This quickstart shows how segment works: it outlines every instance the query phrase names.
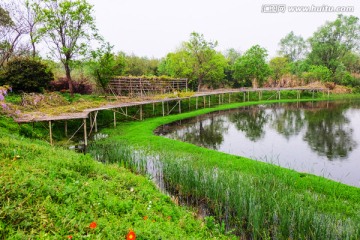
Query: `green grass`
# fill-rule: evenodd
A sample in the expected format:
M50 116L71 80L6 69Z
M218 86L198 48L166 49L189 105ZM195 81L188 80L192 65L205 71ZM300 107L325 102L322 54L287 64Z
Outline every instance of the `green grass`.
M310 239L360 239L360 233L360 189L309 174L301 173L272 165L199 147L154 135L153 131L160 125L214 111L222 110L256 104L263 104L280 101L270 101L234 103L170 116L147 119L141 122L123 122L115 129L108 129L104 131L110 135L109 139L100 142L91 147L91 151L95 154L100 154L105 161L118 162L138 172L149 173L146 169L146 162L158 158L157 164L161 166L163 178L168 191L178 194L183 201L192 204L205 203L209 212L214 216L219 224L224 224L227 230L245 238ZM340 99L359 96L342 96L331 97ZM293 97L292 93L288 93L288 97ZM296 100L280 100L286 102Z
M76 153L56 147L52 147L43 141L26 138L18 134L18 127L8 118L0 115L0 239L66 239L70 235L75 239L85 238L92 239L124 239L130 228L135 231L138 239L220 239L229 237L220 233L219 227L210 220L205 222L197 219L189 209L176 206L168 195L162 194L150 180L143 176L134 174L118 164L103 164L86 155ZM90 229L89 224L94 221L98 224L95 229Z

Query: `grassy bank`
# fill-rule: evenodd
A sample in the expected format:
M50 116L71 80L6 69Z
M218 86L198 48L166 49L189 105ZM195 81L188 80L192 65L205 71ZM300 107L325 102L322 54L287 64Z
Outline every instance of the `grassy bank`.
M86 238L91 239L124 239L131 228L136 234L138 239L188 239L229 238L219 232L211 219L204 222L196 219L193 213L186 209L175 205L168 196L161 193L150 180L143 176L134 174L117 164L103 164L96 161L89 156L50 146L48 143L39 140L29 139L18 135L19 127L6 117L0 115L0 239L68 239L69 235L74 239Z
M93 154L98 154L104 161L113 162L118 162L129 167L134 171L149 173L149 161L160 169L159 175L168 191L178 195L181 201L191 204L202 205L208 213L214 216L221 225L227 230L245 238L306 239L360 239L360 189L308 174L300 173L268 164L203 148L154 135L153 131L160 125L214 111L222 110L255 104L264 104L274 102L285 102L297 100L275 100L277 101L244 102L217 106L177 115L148 119L141 122L130 122L122 123L117 128L104 131L109 134L110 138L95 144L91 150ZM336 96L335 98L344 98L344 96ZM360 96L348 96L351 98Z

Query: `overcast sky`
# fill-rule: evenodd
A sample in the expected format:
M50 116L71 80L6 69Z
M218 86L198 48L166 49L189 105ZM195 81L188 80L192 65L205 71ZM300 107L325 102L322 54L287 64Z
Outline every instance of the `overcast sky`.
M275 56L278 49L279 40L292 30L297 35L301 35L306 39L311 36L313 32L327 21L333 21L339 12L289 12L288 6L295 6L350 6L354 7L354 12L342 14L360 17L360 0L314 0L310 1L286 0L180 0L88 0L90 4L94 5L94 10L97 26L102 36L115 47L114 51L123 51L128 54L134 53L135 55L159 58L164 57L168 53L176 50L183 41L187 41L192 31L204 34L206 40L217 40L219 44L217 50L223 51L231 47L243 52L257 43L269 51L269 57ZM285 13L267 13L261 12L271 10L267 4L286 4Z

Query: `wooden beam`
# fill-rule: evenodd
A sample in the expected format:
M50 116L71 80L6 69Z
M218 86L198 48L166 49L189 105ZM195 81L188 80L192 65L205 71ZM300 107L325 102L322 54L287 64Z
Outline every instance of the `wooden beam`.
M116 112L114 110L113 114L114 126L115 128L116 126Z
M165 110L164 101L162 101L162 112L163 118L165 115Z
M179 106L179 113L181 113L181 98L178 102Z
M198 108L198 97L196 97L196 111Z
M68 137L68 127L67 120L65 120L65 127L64 125L65 131L65 136Z
M144 120L143 119L143 106L141 105L139 106L140 110L140 121Z
M49 124L49 130L50 140L50 144L53 145L52 129L52 122L50 119Z
M85 148L88 144L87 137L87 123L86 118L83 119L84 127L84 142Z

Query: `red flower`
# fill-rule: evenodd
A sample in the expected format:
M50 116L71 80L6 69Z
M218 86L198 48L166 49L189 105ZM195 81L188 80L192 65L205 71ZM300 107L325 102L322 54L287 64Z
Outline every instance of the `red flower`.
M68 239L72 239L73 238L70 234L68 237Z
M131 230L130 230L126 237L127 240L135 240L136 239L136 235L135 232L134 232Z
M95 229L97 227L97 223L95 222L91 222L89 226L90 229Z
M143 219L146 220L148 219L148 216L144 216Z

